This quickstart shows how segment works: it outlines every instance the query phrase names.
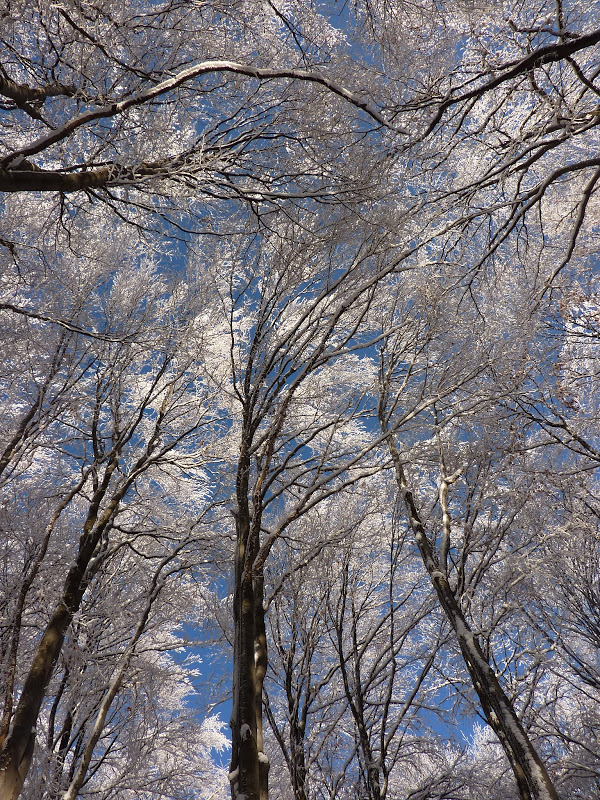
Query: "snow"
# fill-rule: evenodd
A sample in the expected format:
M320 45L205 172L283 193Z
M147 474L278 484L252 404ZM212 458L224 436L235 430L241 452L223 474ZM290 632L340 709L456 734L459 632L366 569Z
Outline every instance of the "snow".
M244 723L240 728L240 737L242 741L246 740L250 738L251 734L250 726L246 723Z

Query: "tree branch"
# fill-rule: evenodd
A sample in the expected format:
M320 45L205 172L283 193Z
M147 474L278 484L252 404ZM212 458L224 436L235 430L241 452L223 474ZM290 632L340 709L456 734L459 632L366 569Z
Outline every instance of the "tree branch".
M58 128L40 137L30 144L4 157L0 162L0 191L72 191L105 185L109 177L104 170L110 171L115 166L100 169L92 173L86 172L69 174L57 173L44 173L32 175L35 169L25 161L31 156L41 152L58 142L63 141L80 128L98 120L117 116L132 108L141 106L195 79L207 74L228 72L262 80L279 80L283 79L304 81L319 84L364 112L381 126L406 135L406 130L392 126L375 108L358 95L319 73L296 69L256 68L230 61L206 61L188 68L148 89L128 98L77 115ZM25 176L20 176L12 171L23 169Z
M515 62L509 62L499 69L496 75L483 84L459 95L448 97L439 104L437 111L420 138L424 138L430 134L440 122L446 110L455 105L481 96L512 79L545 64L554 63L568 58L575 53L592 46L600 42L600 28L591 33L537 49L523 58Z

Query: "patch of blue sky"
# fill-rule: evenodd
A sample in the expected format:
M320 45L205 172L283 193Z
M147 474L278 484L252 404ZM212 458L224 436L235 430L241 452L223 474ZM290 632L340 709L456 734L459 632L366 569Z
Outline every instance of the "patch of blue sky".
M229 722L232 711L231 663L232 653L227 658L225 652L228 645L224 642L215 640L214 622L200 620L194 622L189 620L183 622L177 627L176 632L186 644L173 652L171 657L186 673L190 688L186 698L187 706L198 715L200 719L215 715L223 722L223 734L230 742ZM211 752L212 760L217 766L227 768L231 754L228 749L213 748ZM214 583L211 589L216 598L227 596L227 587L224 581Z

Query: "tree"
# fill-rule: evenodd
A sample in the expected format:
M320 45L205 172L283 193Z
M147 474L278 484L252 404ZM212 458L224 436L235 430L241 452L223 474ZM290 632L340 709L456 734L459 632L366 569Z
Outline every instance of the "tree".
M467 786L460 762L464 754L455 751L444 773L445 745L429 715L438 702L441 686L431 667L440 655L440 634L445 638L438 614L432 613L432 598L415 551L386 516L387 493L379 475L377 487L363 485L334 496L293 525L278 546L267 575L266 586L273 585L268 616L271 647L270 666L266 681L266 715L284 759L272 760L271 772L278 765L271 788L276 798L327 798L389 796L440 796ZM331 531L323 544L324 529ZM289 567L298 558L296 570Z
M477 320L463 316L460 325L454 323L451 339L446 335L448 320L446 316L428 313L425 322L427 334L406 339L402 334L391 337L387 348L382 348L379 417L382 430L386 435L399 491L405 505L408 522L441 605L455 632L460 649L487 721L498 737L513 769L521 797L558 797L550 778L515 711L513 703L503 690L484 650L461 605L466 595L473 604L472 597L482 576L491 566L490 557L506 544L508 552L523 545L509 540L510 531L525 502L519 493L514 507L501 500L500 486L494 486L492 524L486 526L486 539L481 560L468 568L468 556L477 552L475 525L489 501L487 494L490 479L499 467L491 455L498 446L484 430L494 403L494 387L487 387L488 364L493 363L495 372L501 376L503 352L485 330L480 330L480 347L471 347L470 358L461 371L453 360L451 370L441 348L451 346L455 357L465 346ZM419 443L416 449L424 449L425 463L421 466L422 456L412 457L410 442L402 442L407 455L401 455L397 442L403 420L415 414L406 410L412 396L434 398L432 411L422 421L425 441L437 442L439 466L437 489L439 513L427 522L420 511L408 470L425 473L418 481L429 478L431 453ZM461 476L467 487L464 505L456 503L452 514L448 500L450 488ZM486 455L475 445L475 459L460 442L467 426L475 429L465 438L469 441L486 438ZM453 535L453 521L459 513L462 544ZM502 460L505 444L501 441L498 456ZM445 306L451 291L442 295ZM448 466L449 454L455 464ZM481 293L480 304L486 301ZM493 338L499 334L492 329Z
M564 497L576 495L573 482L597 463L592 414L584 420L560 373L581 379L577 321L553 328L549 321L566 318L569 290L583 291L596 243L593 218L598 180L597 6L555 4L478 7L460 2L428 7L380 2L312 6L307 3L118 3L103 0L66 6L9 7L3 14L6 57L0 81L10 119L3 131L0 189L7 193L0 237L7 268L1 309L26 329L52 331L52 344L32 336L28 387L20 360L7 371L7 431L0 461L12 510L27 500L41 532L32 548L21 534L24 567L7 570L18 597L8 628L7 700L4 718L6 765L26 771L35 723L66 633L115 546L136 535L119 523L138 493L151 498L155 473L232 464L236 484L215 480L208 507L234 498L234 686L232 792L254 799L267 794L261 703L267 664L264 580L271 556L302 517L394 465L398 492L441 605L452 623L486 718L510 759L521 797L552 797L553 752L539 756L534 746L545 664L538 662L540 629L550 632L548 606L535 624L516 609L521 599L538 608L539 591L518 566L522 557L534 571L547 569L546 533L561 526L549 473L562 474ZM85 534L67 586L67 613L56 620L57 637L33 691L29 682L14 705L21 622L62 519L74 515ZM386 781L384 746L375 777L373 740L393 722L372 721L359 707L373 692L373 674L361 668L361 639L345 640L345 628L360 628L348 594L349 583L340 595L343 612L329 620L337 635L339 673L367 790L376 796ZM65 304L70 254L85 258L89 230L112 225L122 220L116 240L155 252L161 268L178 276L158 286L155 271L129 263ZM195 263L196 276L185 293L176 255ZM542 536L534 523L534 500L547 505ZM217 457L207 442L217 435L224 443ZM456 791L441 776L437 796ZM171 481L166 508L180 501ZM96 245L92 254L100 263L110 250ZM214 539L223 533L223 521L214 514ZM288 581L298 565L289 553ZM133 373L139 396L127 389ZM563 467L573 453L572 475Z
M14 413L4 477L5 574L11 600L6 605L4 627L3 795L17 797L30 766L37 725L56 665L68 635L70 647L93 656L94 646L81 647L80 638L87 639L95 622L85 623L94 603L109 607L108 592L115 583L120 592L131 592L135 583L108 578L114 568L122 576L136 574L132 564L139 559L146 569L155 563L151 580L140 576L137 621L127 616L117 646L107 648L115 671L104 698L91 690L83 721L74 716L71 682L83 689L91 663L73 666L66 660L62 679L49 715L66 714L58 741L51 732L56 723L48 722L49 749L58 748L58 773L68 758L73 792L82 787L95 745L102 736L107 714L132 663L141 636L154 616L154 603L167 579L209 555L198 551L194 520L212 504L199 463L201 452L207 452L213 434L207 435L218 413L194 373L198 344L189 328L195 310L188 304L177 310L174 303L186 294L175 287L168 290L150 263L140 264L135 250L130 253L131 273L122 259L118 275L102 266L101 251L91 275L84 259L67 260L59 274L63 281L71 277L71 292L63 290L53 297L63 306L58 313L69 320L78 319L91 332L86 338L56 325L40 337L39 323L25 315L22 348L30 354L30 369L11 384L12 409L25 408L25 414ZM192 495L181 499L178 512L157 506L158 486L169 486L173 505L175 482ZM28 303L27 278L22 272L21 303ZM94 734L88 739L88 724L98 706ZM82 761L67 755L76 744ZM87 244L93 243L94 232L88 228ZM101 642L107 634L104 627L97 631Z
M267 661L264 610L264 566L271 550L290 525L330 495L381 469L377 456L370 463L365 456L373 449L368 434L362 432L355 413L366 400L366 389L356 383L356 370L364 368L357 354L364 347L359 334L360 321L366 314L380 278L393 268L359 238L357 251L352 253L350 243L340 251L336 237L324 251L309 241L303 250L275 235L271 241L265 236L253 262L246 249L241 260L233 257L227 282L223 281L223 264L216 260L216 284L224 284L223 306L229 328L231 363L230 391L236 411L239 454L235 476L234 516L236 527L235 572L233 606L234 632L234 661L231 780L234 793L267 795L268 762L263 749L262 697ZM352 381L339 381L347 360L354 373ZM314 255L307 264L308 249L312 244ZM366 365L367 382L371 364Z

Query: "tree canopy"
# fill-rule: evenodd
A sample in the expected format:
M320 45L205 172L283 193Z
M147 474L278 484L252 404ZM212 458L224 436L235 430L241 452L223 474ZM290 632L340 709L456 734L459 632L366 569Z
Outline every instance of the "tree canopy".
M71 0L61 3L6 1L0 9L0 403L1 648L0 799L269 800L550 800L600 797L599 362L600 5L594 2L340 0ZM229 733L217 712L230 703Z

